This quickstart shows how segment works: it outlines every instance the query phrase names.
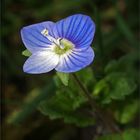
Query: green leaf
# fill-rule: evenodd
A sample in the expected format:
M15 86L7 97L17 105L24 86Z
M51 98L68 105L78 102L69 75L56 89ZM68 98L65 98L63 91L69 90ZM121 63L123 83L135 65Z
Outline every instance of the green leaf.
M60 97L60 101L62 100L66 100L64 102L65 105L65 102L70 104L71 105L70 107L70 111L72 108L72 110L77 108L81 106L81 105L87 101L81 92L80 90L79 92L79 87L77 86L75 86L75 82L74 82L71 80L69 81L69 85L70 86L66 87L62 85L60 80L56 75L54 78L56 84L58 88L59 89L55 92L58 93L56 96L60 94L61 95L55 98L59 99ZM62 102L60 102L61 104L62 104Z
M102 97L100 99L102 103L110 103L112 99L113 100L122 100L126 98L124 97L134 92L135 91L137 86L134 80L130 77L126 76L126 74L121 72L113 72L108 75L103 79L98 82L97 83L94 88L93 93L94 96L97 95Z
M93 85L97 84L96 83L96 79L92 68L91 67L87 67L87 68L81 70L77 72L76 71L76 75L77 75L79 79L82 83L88 90L90 93L93 91ZM73 88L78 87L79 89L80 90L81 90L77 84L78 83L74 83L78 86L73 85Z
M59 106L58 108L56 104L53 104L47 102L47 100L46 102L42 102L40 105L39 109L41 112L42 113L45 115L49 115L50 119L63 119L65 123L67 123L74 124L78 126L85 127L83 126L93 125L95 122L94 118L93 118L89 115L88 114L85 110L85 113L84 110L78 110L72 111L65 109L64 108Z
M139 109L139 102L137 100L133 100L135 101L129 102L129 104L125 105L118 109L115 113L115 117L117 121L123 124L125 124L131 121L135 118L135 116Z
M136 88L136 84L134 80L124 75L126 74L123 73L114 73L110 74L110 75L106 77L106 79L110 87L110 97L113 99L124 99L125 96L130 94L134 92Z
M77 72L77 74L80 79L84 85L88 88L93 88L93 84L96 82L95 77L93 73L93 70L89 67L85 68L87 69L83 69Z
M123 140L139 140L140 139L140 135L139 130L135 129L129 129L125 131L124 130L123 136L122 134Z
M114 60L113 60L110 62L108 64L105 68L105 73L108 74L114 72L125 72L130 78L130 76L135 79L137 79L138 73L139 70L137 66L139 64L137 64L140 60L139 56L138 51L134 51L136 52L130 53L120 58L118 61Z
M96 140L122 140L122 138L120 134L110 134L108 135L100 136L95 139Z
M65 86L68 86L69 76L69 74L67 73L57 72L56 71L57 75Z
M127 130L126 130L123 132L119 134L110 134L102 136L97 137L95 140L139 140L140 136L139 138L139 131L136 129L129 129Z
M74 124L78 126L86 126L94 124L95 121L91 114L89 113L88 109L85 105L87 100L79 91L79 89L75 84L74 82L70 80L69 82L69 86L66 86L68 87L62 85L60 80L56 75L54 79L59 89L56 91L56 95L51 98L50 100L46 100L42 101L39 107L39 109L44 115L48 115L51 119L63 119L65 123L70 123Z
M107 92L108 92L109 87L106 81L107 80L102 79L104 80L101 80L95 85L93 94L94 96L98 96L102 91Z
M31 56L31 52L30 51L26 49L27 50L22 51L22 55L27 56L27 57Z

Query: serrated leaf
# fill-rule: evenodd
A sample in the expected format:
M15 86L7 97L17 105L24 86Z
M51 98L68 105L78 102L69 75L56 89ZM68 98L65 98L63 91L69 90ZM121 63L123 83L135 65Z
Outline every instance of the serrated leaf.
M93 95L96 96L94 95L102 96L102 98L100 98L101 102L107 104L105 103L110 103L112 99L115 100L122 100L126 98L124 97L134 92L137 86L133 78L132 80L130 77L126 76L126 74L121 72L113 72L115 73L111 73L108 75L103 79L98 82L97 83L94 88Z
M45 100L40 104L39 109L44 115L48 115L51 119L62 119L67 123L73 123L77 125L78 126L87 126L93 124L95 121L93 117L91 116L87 110L83 109L85 107L80 108L82 107L80 106L84 106L87 100L81 93L77 87L77 85L75 88L75 84L74 82L70 80L69 82L69 86L66 87L59 83L61 82L56 75L54 80L57 81L57 85L59 86L59 90L57 91L55 96L54 96L49 100L45 101Z
M55 74L54 79L54 80L58 89L55 96L49 100L44 101L40 104L39 109L42 114L47 115L52 119L62 119L67 123L72 123L78 126L86 126L94 124L95 120L94 119L89 112L87 106L85 109L84 106L86 106L87 100L83 95L80 90L79 86L76 86L76 83L71 79L69 81L69 86L63 86L62 83L61 79L57 76ZM77 73L77 74L84 85L88 86L93 88L93 80L94 78L92 74L92 70L90 69L85 69L81 71ZM69 77L71 78L73 77Z
M134 52L129 54L128 54L120 58L118 61L114 60L113 60L110 62L108 64L105 68L105 73L120 72L125 72L130 78L130 76L136 78L138 77L136 77L138 74L138 69L137 64L140 60L138 53L139 52Z
M22 55L27 56L28 57L32 55L32 54L29 50L25 49L27 50L22 51Z
M71 105L72 103L73 108L81 107L80 106L81 104L86 102L87 100L83 95L81 92L82 92L79 87L80 86L76 86L76 84L73 80L71 76L70 78L71 78L69 81L69 85L68 87L64 87L61 83L60 77L59 79L58 76L54 76L54 80L58 89L56 93L62 93L62 95L60 95L60 98L65 98L69 101L66 101L66 103L70 101ZM92 86L92 82L90 81L86 83L90 83ZM83 81L85 85L85 81L82 80L82 83ZM81 76L79 73L79 77L81 78ZM57 99L59 98L58 96Z
M49 103L46 101L47 102L42 102L39 107L39 110L45 115L49 115L50 119L63 119L65 123L69 123L76 124L74 125L85 127L83 126L93 125L95 122L94 118L88 115L88 113L86 114L87 113L81 110L76 110L74 111L73 109L69 110L70 109L67 104L60 105L60 102L59 105L55 103ZM65 107L66 106L68 107Z
M110 97L113 99L120 99L120 100L125 98L125 96L130 94L134 92L136 88L136 84L134 80L124 75L126 74L123 73L114 73L110 74L110 75L106 77L106 79L110 87Z
M68 86L69 76L69 74L67 73L57 72L56 71L57 75L65 86Z

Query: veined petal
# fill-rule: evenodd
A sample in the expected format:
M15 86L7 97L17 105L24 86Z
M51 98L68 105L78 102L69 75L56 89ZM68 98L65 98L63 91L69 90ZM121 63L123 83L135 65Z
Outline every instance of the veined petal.
M76 14L76 15L71 16L64 19L56 23L53 28L53 31L55 38L65 38L69 40L75 44L77 48L81 48L90 46L91 43L93 39L95 31L95 25L94 23L89 16L84 15L80 14Z
M67 73L71 72L75 72L87 66L93 61L94 57L94 52L92 48L90 47L86 48L88 49L75 49L77 48L73 49L73 51L71 53L62 55L61 57L60 55L60 59L58 64L55 69L58 71Z
M24 64L23 68L24 72L28 73L35 74L45 73L50 71L55 68L59 61L59 56L54 53L55 52L49 51L41 51L33 54L31 54L33 55L29 57Z
M42 34L41 35L42 30L47 29L51 32L50 33L52 33L51 31L53 26L54 26L54 23L49 21L45 22L41 22L43 23L34 24L29 26L27 26L21 29L21 36L24 44L28 50L32 52L32 53L37 51L44 50L50 46L51 42Z

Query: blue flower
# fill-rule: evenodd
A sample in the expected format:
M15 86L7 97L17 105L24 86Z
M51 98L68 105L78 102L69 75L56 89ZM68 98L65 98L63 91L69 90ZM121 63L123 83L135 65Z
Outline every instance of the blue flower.
M95 30L95 25L94 23L89 16L84 15L80 14L75 14L77 15L70 16L55 23L54 23L50 21L43 22L24 27L21 30L21 35L23 42L26 47L32 54L26 61L23 67L24 72L30 73L33 74L45 73L50 71L54 69L57 71L66 73L75 72L87 66L93 61L94 57L94 52L92 48L90 46L92 42L94 36Z

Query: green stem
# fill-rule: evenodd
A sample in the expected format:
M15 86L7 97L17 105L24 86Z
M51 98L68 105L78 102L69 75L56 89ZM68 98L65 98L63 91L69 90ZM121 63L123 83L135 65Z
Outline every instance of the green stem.
M102 110L102 109L98 107L97 103L93 99L91 95L86 88L82 83L79 78L78 78L76 74L72 74L72 75L74 79L77 83L84 94L84 96L88 99L89 103L92 108L94 112L94 116L96 113L96 116L95 116L97 120L100 119L104 125L109 131L114 132L120 132L120 131L116 125L110 117L109 114L108 114Z

